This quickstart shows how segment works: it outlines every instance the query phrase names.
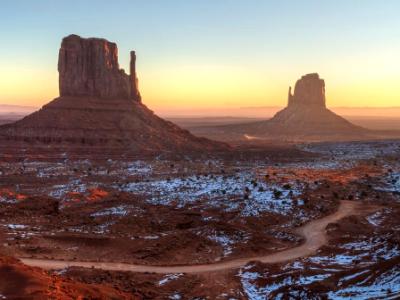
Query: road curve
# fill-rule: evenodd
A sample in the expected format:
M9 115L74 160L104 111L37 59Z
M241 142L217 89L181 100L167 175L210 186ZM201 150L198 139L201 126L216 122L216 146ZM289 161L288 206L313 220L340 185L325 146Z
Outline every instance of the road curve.
M46 269L61 269L74 266L76 267L93 268L112 271L148 272L165 274L170 273L195 273L219 271L240 268L252 261L259 261L265 263L276 263L288 261L298 258L308 256L313 254L322 246L326 244L328 240L325 229L328 224L335 222L347 216L358 213L359 203L342 200L336 212L320 219L314 220L296 229L296 232L305 238L305 242L300 246L281 251L263 256L242 258L210 264L196 265L166 266L139 265L133 264L109 262L91 262L73 261L21 258L19 259L26 265L38 267Z

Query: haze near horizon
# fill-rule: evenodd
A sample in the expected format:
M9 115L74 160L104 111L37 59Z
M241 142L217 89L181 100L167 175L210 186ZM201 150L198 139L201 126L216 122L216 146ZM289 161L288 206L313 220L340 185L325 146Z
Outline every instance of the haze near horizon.
M275 3L271 1L253 1L242 3L231 1L171 1L168 7L157 1L146 3L139 1L116 1L112 7L105 1L70 1L66 2L42 1L5 1L0 12L0 22L4 46L0 50L0 103L18 105L41 106L58 95L58 73L55 67L58 56L59 41L63 37L72 33L87 37L103 37L118 44L121 67L128 71L130 49L137 51L139 83L144 103L156 111L183 109L189 113L199 110L267 106L286 106L288 87L294 85L297 78L306 73L317 72L326 80L327 105L331 107L389 107L398 105L397 81L400 76L400 62L397 58L400 48L400 43L396 38L400 32L400 22L397 16L400 6L397 1L387 1L383 4L372 1L338 1L332 3L316 1ZM95 4L96 14L91 13Z

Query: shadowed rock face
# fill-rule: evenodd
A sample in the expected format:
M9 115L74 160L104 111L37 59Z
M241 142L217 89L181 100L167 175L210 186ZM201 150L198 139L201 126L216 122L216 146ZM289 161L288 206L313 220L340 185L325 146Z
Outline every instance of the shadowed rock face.
M326 107L325 90L325 83L323 79L320 79L318 73L313 73L302 76L296 83L294 93L292 96L291 92L291 88L289 88L288 106L313 106L325 108Z
M316 72L302 76L296 83L293 96L289 88L288 106L279 112L266 124L265 133L270 134L304 138L311 137L314 139L320 140L335 138L341 139L345 137L358 137L365 132L365 130L352 124L343 118L326 108L325 87L325 83Z
M291 87L289 88L288 99L288 106L275 114L270 120L241 124L227 125L214 128L206 127L191 131L198 135L210 137L218 139L220 135L225 140L233 140L247 138L254 138L269 139L289 141L317 141L352 140L367 139L373 137L369 130L354 125L342 117L332 112L326 107L325 88L325 82L315 73L302 76L296 83L293 95Z
M104 39L94 38L82 38L76 35L71 35L63 39L59 53L59 60L58 64L60 96L89 96L107 99L112 98L141 100L137 80L135 65L136 56L134 51L131 52L131 60L130 69L131 75L127 75L123 70L119 68L118 57L118 50L117 45Z
M131 54L130 65L130 88L131 98L138 101L141 101L141 97L138 86L138 80L136 72L136 55L135 51L131 51L130 56Z
M198 152L229 149L228 145L196 137L172 123L161 119L145 106L141 101L136 72L136 53L131 51L130 75L125 74L123 70L119 68L117 45L104 39L94 38L82 38L76 35L71 35L63 39L59 53L59 74L60 96L44 106L38 111L14 123L0 126L0 141L22 142L32 144L51 144L68 149L73 148L92 146L104 149L121 149L134 154L168 152Z

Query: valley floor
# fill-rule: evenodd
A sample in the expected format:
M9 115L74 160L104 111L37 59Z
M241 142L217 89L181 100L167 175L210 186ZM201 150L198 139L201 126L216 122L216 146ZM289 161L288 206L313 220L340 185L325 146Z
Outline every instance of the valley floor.
M244 152L242 159L215 158L206 160L200 158L136 160L125 159L91 160L71 159L67 152L58 160L47 161L35 159L15 160L10 157L0 163L0 250L3 256L21 257L33 265L60 261L50 275L82 284L110 286L122 292L144 299L307 299L372 299L396 299L400 294L400 221L397 217L400 212L400 141L321 143L296 146L300 155L282 151L278 159L270 155L252 157L251 152ZM94 263L98 266L140 265L139 272L129 272L83 268ZM12 293L0 285L0 298L12 297ZM165 266L161 273L155 266ZM209 265L203 272L196 271ZM66 261L74 262L67 267ZM332 218L339 213L340 218Z

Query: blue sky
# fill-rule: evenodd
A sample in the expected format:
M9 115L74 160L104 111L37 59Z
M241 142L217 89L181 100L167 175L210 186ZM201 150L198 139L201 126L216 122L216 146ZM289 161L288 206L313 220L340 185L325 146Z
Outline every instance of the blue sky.
M125 69L128 65L129 50L134 49L138 55L138 65L143 94L148 96L149 103L156 106L180 104L187 101L194 106L204 104L240 106L242 102L251 105L283 105L288 86L304 73L319 72L332 89L332 105L361 105L363 100L367 98L366 105L378 105L383 102L392 105L396 102L395 96L388 92L384 99L376 99L377 91L371 91L370 83L376 81L380 89L387 88L381 84L395 82L400 69L400 17L400 1L363 1L359 0L335 1L263 1L253 0L243 1L225 0L105 1L97 0L75 1L39 0L35 1L3 0L0 5L0 34L2 42L0 49L0 79L6 78L6 83L0 84L0 102L43 104L51 97L57 96L57 53L62 37L72 33L88 37L94 36L106 38L118 44L121 64ZM178 91L180 81L187 85L188 90ZM15 88L20 84L28 87L25 92ZM18 77L12 70L31 75ZM368 87L368 94L354 91ZM241 92L249 98L233 96ZM220 90L214 82L221 79ZM201 97L213 98L202 103ZM202 91L210 85L210 92ZM224 90L235 90L225 95ZM239 87L242 78L243 86Z

